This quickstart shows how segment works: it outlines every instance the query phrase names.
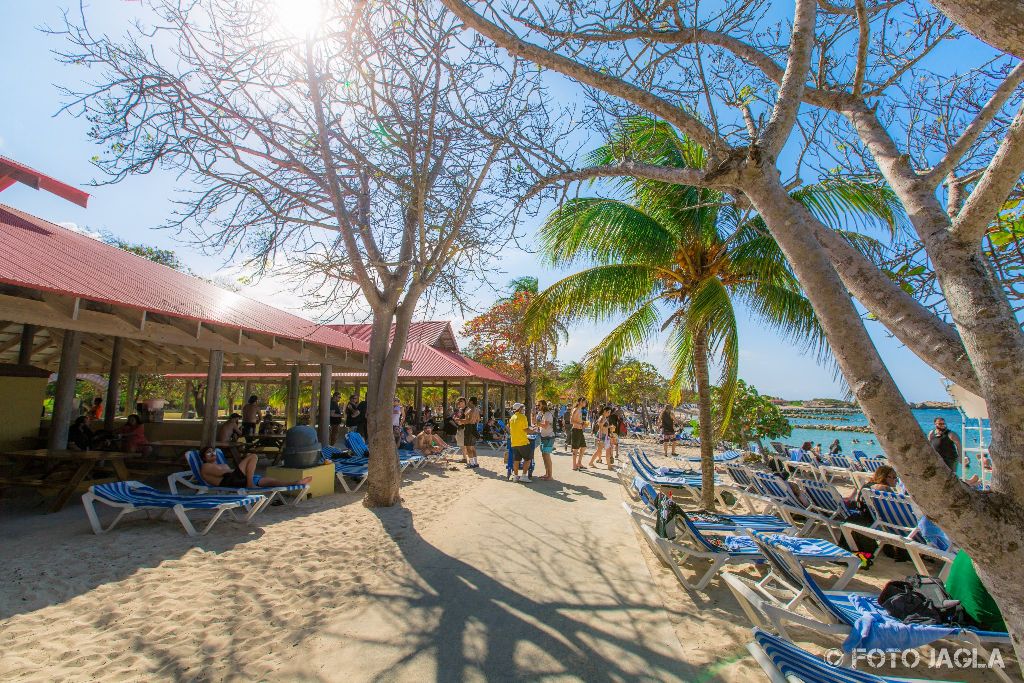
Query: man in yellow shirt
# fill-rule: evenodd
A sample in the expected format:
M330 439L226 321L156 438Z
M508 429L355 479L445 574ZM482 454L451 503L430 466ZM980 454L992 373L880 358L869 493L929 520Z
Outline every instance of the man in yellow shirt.
M513 471L509 476L509 480L518 482L531 483L529 476L530 465L533 457L533 445L529 438L529 422L525 412L525 405L517 402L512 406L513 414L508 423L513 454ZM519 474L522 465L522 478Z

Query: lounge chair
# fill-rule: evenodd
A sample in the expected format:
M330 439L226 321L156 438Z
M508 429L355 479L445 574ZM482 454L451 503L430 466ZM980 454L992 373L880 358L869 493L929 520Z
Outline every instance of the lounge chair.
M713 455L713 461L717 464L732 462L742 456L741 452L737 450L728 450L723 453ZM687 461L699 463L703 459L699 456L691 456L686 458Z
M369 454L369 448L362 435L354 431L350 431L346 436L346 440L354 457L348 458L351 463L360 461L364 463L368 462ZM417 468L425 463L425 456L399 451L398 456L401 471L403 471L410 466Z
M855 605L872 605L872 622L883 623L889 620L903 626L902 622L890 616L878 606L876 593L849 592L839 589L823 590L801 564L800 559L770 535L751 531L750 536L775 573L779 574L784 585L796 583L797 596L787 604L782 604L767 592L757 590L736 574L725 576L726 583L755 625L770 625L783 639L792 640L785 625L792 623L823 634L850 636L859 626L862 615ZM960 629L936 629L920 640L921 644L944 639L964 640L985 653L982 643L1010 644L1009 634L1004 632L991 632L968 628ZM794 611L805 599L815 616L805 616ZM1005 680L1009 681L1004 672L997 669L997 674Z
M695 501L700 501L701 497L702 480L699 474L682 475L678 476L663 475L649 467L639 460L635 452L627 454L629 462L635 474L656 487L670 488L676 491L681 491ZM628 478L621 483L628 486L627 481L632 479L624 468L620 468L620 479Z
M238 495L179 495L162 492L137 481L127 481L92 485L81 499L94 534L109 532L125 516L133 512L146 512L157 511L161 513L172 510L189 536L205 535L226 511L235 520L234 510L244 508L246 513L242 520L247 522L268 503L268 499L262 494ZM112 522L105 529L101 523L95 507L97 502L120 510ZM212 511L213 515L201 529L197 531L187 514L191 511Z
M659 537L650 523L644 523L641 516L631 516L663 563L669 567L683 586L692 590L702 591L725 565L759 563L765 560L751 538L742 536L706 536L685 512L678 517L678 529L683 532L684 542ZM782 541L798 549L798 561L811 565L823 565L846 564L846 569L835 585L843 587L850 581L860 565L859 558L828 541L778 535ZM702 560L710 562L710 567L693 582L683 574L682 569L691 560ZM675 554L680 555L681 561L676 561Z
M792 526L784 520L776 516L768 515L746 515L716 514L717 520L713 522L700 520L697 512L693 520L698 529L702 531L736 531L748 528L768 532L785 532L793 530ZM644 506L652 523L657 512L656 506L657 490L650 484L639 477L635 477L629 491L630 495ZM623 505L628 511L633 511L624 500Z
M267 502L268 506L276 497L284 498L284 493L293 494L292 504L297 504L309 495L310 484L294 484L272 487L262 487L258 485L262 478L259 474L253 476L255 487L233 487L215 486L207 483L203 478L201 472L202 462L199 452L195 450L186 452L186 459L191 471L174 473L168 476L168 484L172 494L178 495L178 484L182 485L200 494L210 493L221 494L232 493L236 495L260 494L267 495ZM228 464L220 449L216 449L217 464Z
M823 455L819 469L825 475L825 479L829 481L833 481L838 478L844 478L850 481L856 486L857 482L853 474L858 471L855 462L848 457L840 454L833 454L831 455Z
M930 567L924 562L923 557L930 557L940 562L940 577L944 577L956 554L955 549L940 549L925 542L922 537L919 541L921 515L909 496L897 493L864 488L861 492L861 499L867 506L874 520L870 527L848 523L841 527L850 549L857 549L853 533L854 531L873 538L879 542L879 548L886 545L905 549L910 556L918 573L925 575L931 574Z
M765 472L753 472L753 480L760 496L771 502L769 509L764 511L774 510L784 519L799 529L798 536L809 536L818 526L828 528L833 524L833 520L808 509L794 494L787 481L773 474Z
M753 628L754 642L747 645L748 650L767 675L770 683L791 683L795 681L806 683L917 683L926 683L921 679L896 678L879 676L852 668L832 665L793 644L786 640L758 628ZM928 683L943 683L937 679L929 679Z
M822 523L828 530L834 541L838 543L842 524L859 511L848 507L845 500L841 494L832 484L822 481L806 479L796 479L796 484L801 487L808 498L809 502L807 510L818 513L827 519Z

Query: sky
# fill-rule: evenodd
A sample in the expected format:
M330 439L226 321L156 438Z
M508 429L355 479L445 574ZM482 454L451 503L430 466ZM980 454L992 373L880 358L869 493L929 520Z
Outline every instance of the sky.
M61 47L61 38L41 32L39 27L60 25L64 2L0 0L0 88L4 105L0 107L0 153L88 191L92 194L88 209L82 209L55 196L17 184L0 195L0 201L51 221L95 232L108 231L126 240L173 249L190 269L205 276L235 279L243 273L225 255L205 254L167 230L157 229L171 213L174 190L183 186L174 175L160 170L113 185L83 187L101 176L89 161L99 151L87 136L88 122L58 111L64 103L58 85L81 87L89 73L60 64L51 52ZM822 397L843 398L845 391L829 369L819 366L812 357L801 355L792 345L739 310L740 377L766 394L793 399ZM908 401L949 400L939 376L874 322L868 323L870 333L901 390ZM533 274L544 288L565 274L540 265L537 255L528 251L535 224L523 225L525 249L505 248L495 260L498 282ZM303 300L286 281L270 277L240 292L310 318L317 314L303 309ZM140 3L121 0L95 0L86 8L91 21L114 35L140 12ZM608 325L575 327L559 352L559 361L579 360L612 325ZM669 364L656 341L641 356L669 375ZM480 295L480 305L487 305L497 295L485 289ZM453 314L452 318L458 331L462 320Z

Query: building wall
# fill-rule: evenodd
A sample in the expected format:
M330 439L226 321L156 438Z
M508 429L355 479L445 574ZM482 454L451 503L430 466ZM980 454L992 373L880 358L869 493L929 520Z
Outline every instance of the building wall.
M3 402L3 417L0 421L0 450L20 450L36 447L35 440L39 435L42 410L48 378L30 377L18 377L0 376L0 396Z

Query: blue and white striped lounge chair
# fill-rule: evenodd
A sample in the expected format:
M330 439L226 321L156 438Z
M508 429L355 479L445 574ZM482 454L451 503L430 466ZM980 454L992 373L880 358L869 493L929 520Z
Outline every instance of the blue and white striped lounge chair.
M945 576L956 554L956 548L941 549L928 544L920 535L919 526L922 516L908 495L865 488L860 493L862 500L868 508L874 520L870 527L853 524L844 524L841 528L850 548L857 549L852 531L877 539L880 547L886 545L905 549L910 556L918 573L928 575L932 572L922 558L930 557L939 561L940 577Z
M251 493L267 495L267 502L268 506L276 497L284 498L284 493L293 494L292 503L297 504L308 496L310 488L309 484L294 484L272 487L262 487L258 485L262 478L259 474L252 477L256 486L252 488L242 487L227 487L210 485L203 478L201 472L202 463L199 451L191 450L186 453L186 459L191 471L174 473L168 476L168 484L172 494L177 494L179 484L200 494L211 493L233 493L237 495L246 495ZM216 448L216 457L218 464L228 464L221 450Z
M889 464L887 459L878 457L864 457L859 459L858 460L858 464L864 472L873 473L881 466Z
M350 431L346 436L346 440L354 457L347 459L351 462L356 461L368 462L369 454L369 449L367 444L362 435L354 431ZM425 462L424 456L412 453L399 451L398 456L400 468L403 472L410 465L417 468Z
M764 511L774 510L784 519L800 530L798 536L808 536L819 526L827 528L832 524L830 519L806 508L793 492L788 482L773 474L765 472L753 472L753 480L759 494L771 503L769 509Z
M663 563L669 567L683 586L692 590L702 591L726 565L760 563L765 560L750 537L732 535L724 536L705 535L684 512L679 518L678 529L684 532L684 542L658 537L651 524L641 523L637 516L633 518ZM799 562L811 565L827 565L844 564L848 566L836 585L846 586L861 564L858 557L828 541L780 535L771 535L797 549ZM691 560L702 560L710 562L710 566L694 582L687 578L681 569Z
M657 487L670 488L684 493L695 501L699 501L701 497L702 480L700 474L673 476L660 474L643 463L634 452L628 454L629 461L636 476L638 476ZM620 479L624 486L628 486L631 478L623 467L619 472Z
M368 460L364 457L340 458L341 450L331 446L323 446L322 451L322 458L324 462L331 462L335 468L336 478L346 492L351 493L358 491L368 478ZM356 480L354 486L349 484L348 479Z
M241 521L248 522L269 500L262 494L240 495L179 495L159 491L138 481L125 481L93 485L81 498L86 514L94 533L99 534L110 531L126 515L136 512L173 511L189 536L205 535L226 511L235 520L234 511L241 508L247 512ZM117 516L104 529L96 509L96 502L119 510ZM188 516L190 511L210 511L214 514L199 531Z
M796 624L820 633L847 637L854 629L862 615L854 606L856 599L865 600L877 606L877 595L873 593L849 592L839 589L824 591L801 564L798 557L771 535L750 531L751 538L775 571L782 565L786 584L792 581L799 582L799 595L787 605L782 605L765 593L756 593L737 575L726 576L727 584L737 598L744 610L755 624L769 624L785 639L792 640L786 628L787 623ZM934 639L947 638L966 641L985 653L980 643L1006 644L1010 642L1008 633L984 631L967 628L946 636L940 635ZM806 599L817 619L796 612L795 607L802 599ZM876 620L889 618L898 622L879 608L871 617ZM1002 679L1010 680L1003 672L996 670Z
M631 451L648 469L664 476L689 477L701 477L700 471L692 468L683 469L675 468L660 468L656 465L653 462L643 449L636 447Z
M702 531L708 531L725 532L752 529L769 532L785 532L790 531L794 528L782 519L776 516L768 515L743 515L717 514L720 520L713 522L693 519L695 526ZM635 477L632 484L630 493L636 492L635 499L642 503L651 517L651 523L656 512L656 500L658 493L654 487L639 477ZM624 506L628 511L632 511L628 504L623 502Z
M824 523L834 541L838 543L841 525L859 511L848 507L842 495L832 484L822 481L806 479L799 479L795 482L802 488L809 501L807 508L810 511L819 513L832 523Z
M853 473L857 471L857 466L852 458L840 454L822 455L822 461L818 468L823 473L828 481L833 481L840 478L846 479L857 485Z
M876 683L926 683L921 679L913 679L885 677L852 668L832 665L788 641L758 628L753 628L754 642L747 645L747 649L765 672L770 683ZM928 683L944 683L937 679L929 679Z
M819 467L812 454L806 452L799 448L791 448L789 451L789 456L787 460L782 461L783 466L791 472L810 476L816 479L824 479L823 473L819 471Z
M723 453L713 455L714 462L717 464L732 462L741 457L741 452L737 450L728 450ZM697 463L701 462L701 456L691 456L686 458L687 461Z

